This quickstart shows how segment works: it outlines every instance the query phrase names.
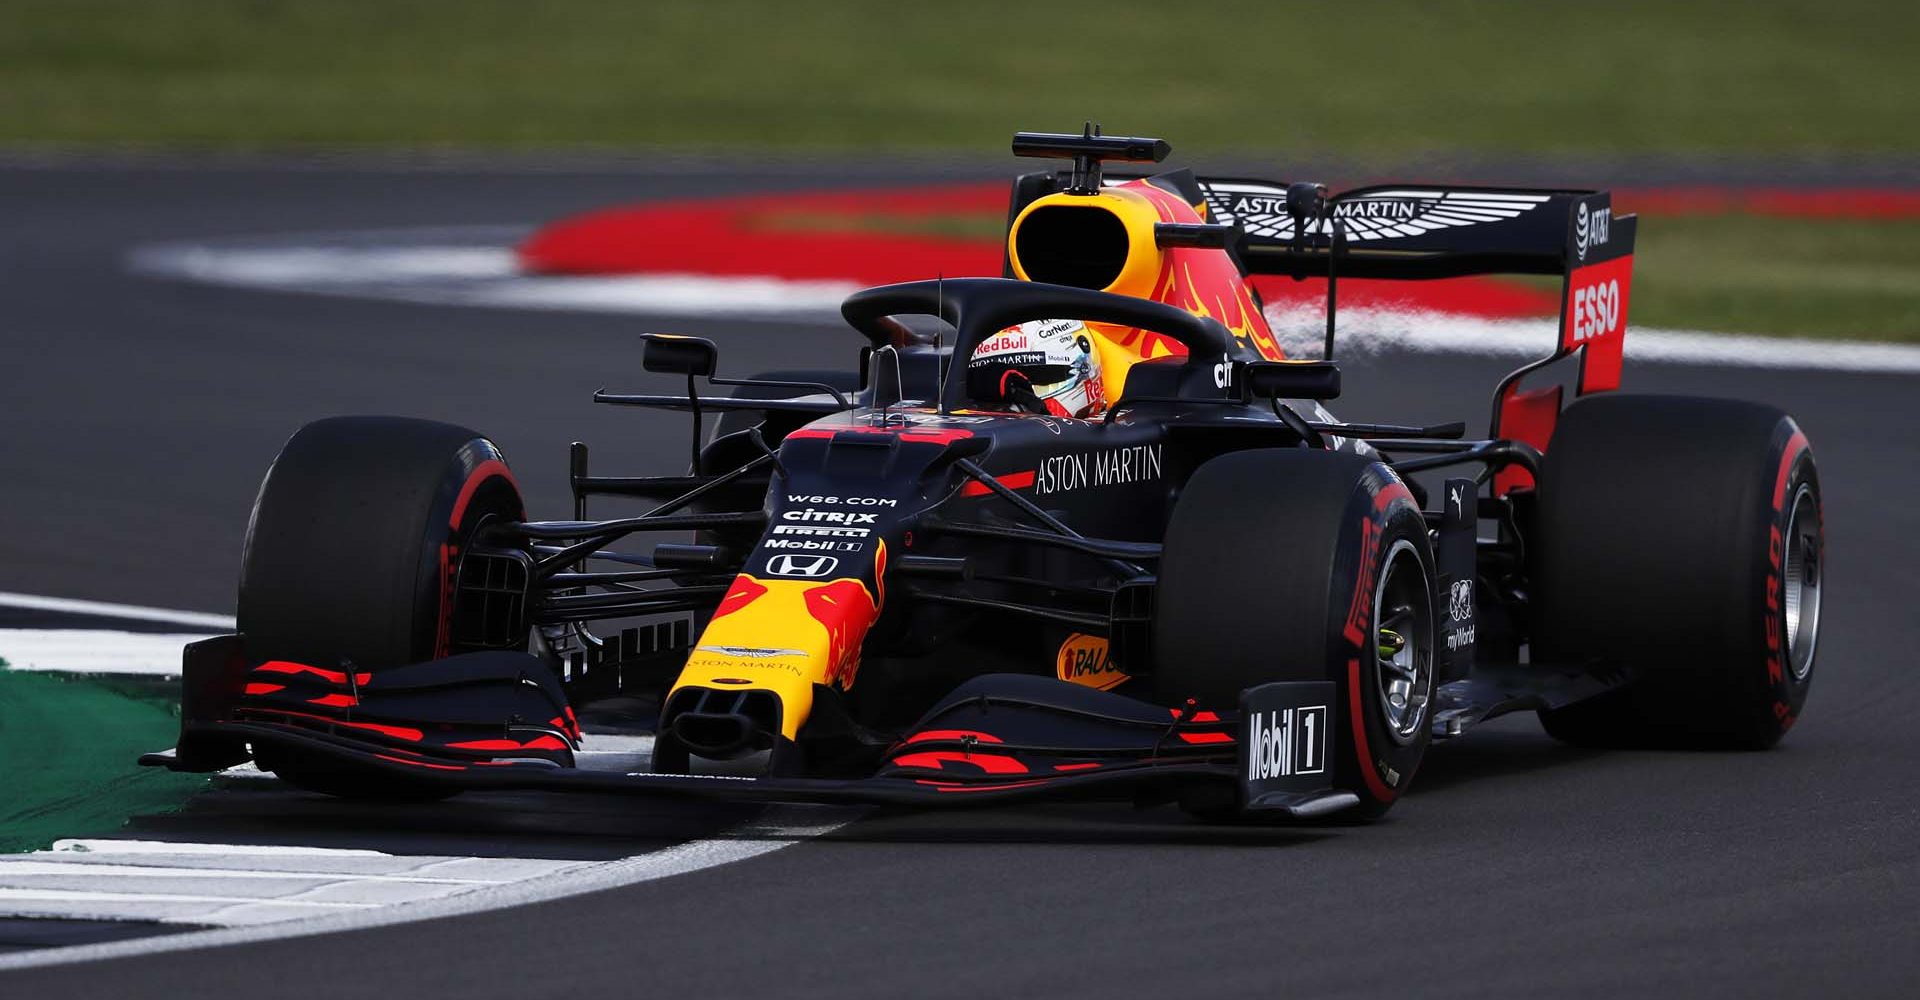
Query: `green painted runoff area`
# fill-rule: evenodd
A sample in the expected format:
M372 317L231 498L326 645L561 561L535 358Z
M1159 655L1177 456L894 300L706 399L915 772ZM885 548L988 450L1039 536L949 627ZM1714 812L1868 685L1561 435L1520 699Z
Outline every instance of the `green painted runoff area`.
M179 722L169 690L143 684L47 673L0 670L0 853L42 849L58 838L114 834L130 817L173 811L208 783L206 777L135 766L137 755L173 745Z

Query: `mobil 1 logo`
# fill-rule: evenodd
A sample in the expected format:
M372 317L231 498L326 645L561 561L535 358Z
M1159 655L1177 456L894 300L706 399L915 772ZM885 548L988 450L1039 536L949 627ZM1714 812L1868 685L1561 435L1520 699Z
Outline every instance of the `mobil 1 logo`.
M1242 722L1239 769L1245 807L1258 808L1266 797L1325 791L1331 784L1332 715L1335 693L1333 681L1271 683L1248 689L1241 696Z

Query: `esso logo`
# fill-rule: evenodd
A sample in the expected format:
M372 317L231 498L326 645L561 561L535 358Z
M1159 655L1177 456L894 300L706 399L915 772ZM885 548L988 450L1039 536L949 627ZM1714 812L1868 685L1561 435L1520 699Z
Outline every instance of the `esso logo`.
M1576 343L1612 334L1618 330L1621 317L1621 296L1618 280L1610 280L1574 290L1573 299L1572 336Z

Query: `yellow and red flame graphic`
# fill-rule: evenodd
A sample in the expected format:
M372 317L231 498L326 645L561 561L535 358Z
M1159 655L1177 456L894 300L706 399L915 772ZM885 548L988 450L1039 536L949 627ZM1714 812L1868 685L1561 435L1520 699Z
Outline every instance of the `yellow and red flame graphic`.
M1019 233L1026 219L1037 210L1058 206L1110 213L1125 229L1127 259L1103 291L1157 301L1220 322L1247 351L1266 360L1284 360L1284 354L1255 298L1252 284L1226 249L1202 247L1159 247L1154 228L1159 223L1203 224L1208 216L1206 203L1190 204L1179 194L1140 178L1088 195L1060 193L1040 197L1023 209L1008 231L1007 248L1016 276L1028 278L1018 254ZM1186 354L1185 346L1161 332L1110 324L1088 323L1097 332L1107 396L1116 398L1122 391L1128 369L1139 361Z
M1224 249L1177 247L1161 250L1159 271L1150 290L1126 290L1130 294L1137 294L1221 322L1236 338L1267 360L1281 360L1284 356L1262 312L1255 306L1249 284ZM1206 205L1189 205L1179 196L1140 179L1116 187L1139 196L1152 206L1160 223L1205 223ZM1142 358L1184 353L1182 346L1157 334L1136 330L1128 332L1143 338L1153 338L1155 350L1142 352Z

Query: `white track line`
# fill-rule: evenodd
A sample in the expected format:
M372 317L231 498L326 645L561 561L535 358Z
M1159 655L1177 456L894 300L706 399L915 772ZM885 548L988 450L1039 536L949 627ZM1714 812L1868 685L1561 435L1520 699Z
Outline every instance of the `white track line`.
M86 615L179 625L202 631L231 631L237 626L232 616L224 615L18 593L0 592L0 607L80 615Z
M181 631L170 633L141 632L88 628L0 628L0 660L12 670L163 676L180 674L183 646L236 628L235 618L226 615L0 591L0 608L180 626Z
M192 842L73 838L60 840L48 851L71 853L83 858L146 854L231 856L237 849L234 845ZM239 849L256 856L284 856L306 858L347 858L392 857L384 852L369 849L325 848L300 845L248 845Z
M1860 372L1920 373L1920 345L1772 337L1633 326L1625 339L1625 356L1633 361L1739 367ZM1340 310L1336 358L1389 351L1480 355L1524 359L1547 355L1559 336L1554 319L1492 319L1422 310L1343 306ZM1290 354L1317 358L1324 334L1324 313L1318 308L1269 308L1267 317Z
M0 629L0 658L10 670L98 674L172 676L181 673L183 649L187 644L207 638L206 634L142 633L107 630L64 629Z
M452 894L373 907L335 905L339 911L302 919L121 941L0 955L0 970L99 960L321 934L463 915L633 885L754 858L837 829L861 815L861 809L789 806L769 808L753 821L724 836L685 843L664 850L608 862L579 864L548 876L466 889ZM240 921L296 901L270 899L238 904L224 912L224 920Z
M316 908L390 906L549 876L581 867L578 861L444 856L398 856L375 851L348 852L241 845L180 845L146 841L70 840L57 843L51 850L0 857L0 916L108 920L138 920L197 926L241 926L297 918Z
M28 855L0 856L0 882L12 883L28 875L45 879L98 878L132 879L148 878L232 880L239 879L317 881L357 881L396 882L456 886L496 884L498 880L465 879L383 874L208 868L193 866L141 865L83 862L38 861L49 852L36 852ZM9 884L8 888L19 888L18 884Z

